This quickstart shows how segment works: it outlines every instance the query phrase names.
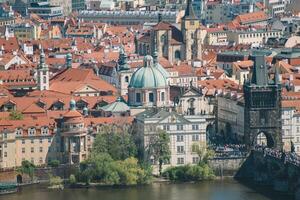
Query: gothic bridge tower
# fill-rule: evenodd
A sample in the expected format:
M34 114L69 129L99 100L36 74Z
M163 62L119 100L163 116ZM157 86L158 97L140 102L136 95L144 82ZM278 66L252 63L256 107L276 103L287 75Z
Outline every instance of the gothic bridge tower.
M265 143L261 143L271 148L282 149L282 134L281 111L281 84L279 79L278 70L276 69L274 80L269 80L268 71L265 60L265 56L258 52L257 51L256 55L253 55L249 58L254 61L254 65L251 80L248 80L244 85L244 97L245 101L244 120L244 140L246 144L249 148L253 147L259 143L259 138L265 139Z

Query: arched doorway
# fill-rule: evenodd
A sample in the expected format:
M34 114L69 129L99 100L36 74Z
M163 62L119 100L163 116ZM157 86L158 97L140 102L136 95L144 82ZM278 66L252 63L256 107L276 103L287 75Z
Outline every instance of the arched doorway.
M23 183L23 179L21 174L18 174L16 178L17 178L17 182L18 184L22 184Z
M267 146L269 148L273 148L275 145L275 143L271 135L267 133L263 132L259 132L256 136L253 141L253 145L256 146L256 145L263 146Z

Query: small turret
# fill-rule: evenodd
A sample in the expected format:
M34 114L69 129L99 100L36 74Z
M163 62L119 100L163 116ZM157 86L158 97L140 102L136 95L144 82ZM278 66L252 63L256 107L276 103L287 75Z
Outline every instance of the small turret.
M69 104L69 105L70 108L68 109L72 110L76 110L76 101L73 99L72 99Z
M66 67L68 68L72 68L72 54L70 53L69 52L66 56Z

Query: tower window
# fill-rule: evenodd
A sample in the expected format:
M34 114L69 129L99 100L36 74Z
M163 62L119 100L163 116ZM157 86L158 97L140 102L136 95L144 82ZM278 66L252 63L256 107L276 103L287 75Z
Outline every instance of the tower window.
M154 102L154 94L153 93L149 93L149 102Z
M165 93L163 92L161 92L161 101L165 101Z
M141 102L141 94L140 93L136 93L136 102L139 103Z
M125 78L125 82L128 83L129 81L129 77L127 75Z

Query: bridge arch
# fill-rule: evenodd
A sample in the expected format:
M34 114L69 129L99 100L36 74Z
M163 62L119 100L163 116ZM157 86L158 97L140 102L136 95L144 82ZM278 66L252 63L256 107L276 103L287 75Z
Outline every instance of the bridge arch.
M260 145L263 146L267 146L269 148L274 148L275 146L275 141L270 133L262 131L261 131L257 133L253 139L252 144L252 146Z

